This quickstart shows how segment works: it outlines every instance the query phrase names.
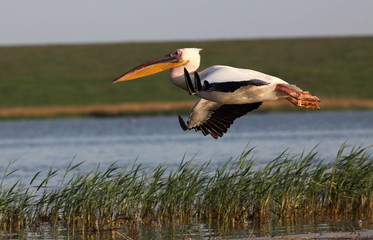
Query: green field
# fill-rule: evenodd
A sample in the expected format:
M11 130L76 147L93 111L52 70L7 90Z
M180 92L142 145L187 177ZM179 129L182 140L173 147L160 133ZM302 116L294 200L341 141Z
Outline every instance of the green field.
M352 37L348 38L253 40L186 42L140 43L44 46L10 47L0 47L0 107L27 106L46 106L63 105L78 106L92 104L105 104L127 102L170 101L193 100L188 94L172 85L168 80L167 73L162 73L141 79L113 85L110 81L133 67L146 61L163 55L177 48L190 47L197 47L205 49L201 52L202 58L202 69L212 65L220 64L253 69L277 76L301 87L322 98L350 98L373 99L373 37Z

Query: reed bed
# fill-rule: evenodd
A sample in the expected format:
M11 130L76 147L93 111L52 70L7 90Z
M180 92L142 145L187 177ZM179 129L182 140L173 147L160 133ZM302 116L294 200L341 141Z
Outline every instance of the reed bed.
M5 169L0 186L0 231L33 230L46 224L58 228L66 228L76 232L97 232L115 229L121 226L136 226L150 224L171 223L176 221L180 223L217 221L231 224L252 222L287 221L306 219L354 219L373 220L373 159L367 152L366 148L352 148L348 152L344 144L333 160L320 158L316 152L312 151L308 154L290 155L285 152L275 159L264 165L256 163L251 154L252 149L246 151L237 159L230 159L224 164L213 170L209 163L195 164L193 160L181 162L175 170L161 164L151 170L144 168L139 164L119 166L113 164L104 169L99 166L89 172L77 171L82 163L75 164L71 162L67 169L62 171L51 169L46 173L38 172L29 183L23 183L21 179L12 184L3 184L5 180L15 172L11 170L12 163ZM51 184L51 180L58 179L57 183Z

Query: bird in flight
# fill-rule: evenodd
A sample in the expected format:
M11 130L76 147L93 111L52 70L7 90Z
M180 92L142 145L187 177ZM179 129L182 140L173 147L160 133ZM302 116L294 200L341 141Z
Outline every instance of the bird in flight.
M234 120L250 112L259 108L264 101L284 99L299 107L314 109L321 109L318 105L319 98L279 78L256 71L252 70L220 65L215 65L198 72L201 58L199 52L203 49L195 48L185 48L175 50L165 56L160 57L140 65L132 69L114 80L113 83L135 79L154 74L162 71L169 70L169 78L173 84L187 91L189 94L198 96L199 99L190 110L189 121L185 122L181 116L178 116L180 125L183 130L190 130L201 131L205 136L210 135L216 139L223 136Z

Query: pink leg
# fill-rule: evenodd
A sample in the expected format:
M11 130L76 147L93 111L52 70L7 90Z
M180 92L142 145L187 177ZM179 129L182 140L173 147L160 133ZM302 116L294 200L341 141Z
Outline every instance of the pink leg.
M319 110L320 108L317 103L309 101L305 101L294 99L296 98L288 97L287 100L296 106L306 108L315 109Z
M308 91L299 92L290 87L286 85L281 84L277 84L275 89L276 91L280 91L290 96L286 99L295 105L299 107L309 108L316 109L320 109L320 108L316 102L320 102L320 99L316 96L311 95Z

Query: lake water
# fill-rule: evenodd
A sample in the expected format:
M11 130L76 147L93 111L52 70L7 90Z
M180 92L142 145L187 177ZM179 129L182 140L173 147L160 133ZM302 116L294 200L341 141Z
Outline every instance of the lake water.
M283 236L286 240L288 236L292 239L319 239L373 239L373 230L368 230L373 228L373 224L361 223L358 221L329 221L327 222L299 222L291 226L277 226L274 224L268 223L258 226L254 226L251 224L237 225L228 229L214 224L198 224L168 225L162 226L156 225L141 227L137 230L118 229L118 233L114 234L110 231L106 232L89 234L84 238L80 236L68 237L68 229L60 229L57 231L49 228L48 226L44 228L42 226L43 231L33 232L23 232L15 234L4 233L0 232L0 238L4 240L27 239L53 239L57 240L68 239L119 239L160 240L181 239L196 240L219 239L221 240L226 239L236 240L243 239L259 239L263 240L267 239L271 236ZM314 235L311 233L319 233Z
M308 111L293 113L261 113L251 114L236 120L224 137L216 140L209 136L203 136L201 132L190 131L184 132L180 127L176 116L141 117L101 118L94 119L30 120L0 121L0 172L6 167L10 161L16 161L12 167L19 170L12 177L27 179L33 176L38 171L43 170L47 171L51 167L64 170L73 158L75 162L85 161L84 167L89 171L98 165L105 166L116 161L119 165L136 162L150 167L163 163L171 167L178 165L185 155L186 161L195 157L197 163L211 160L211 166L218 165L232 157L237 158L245 149L254 148L252 157L260 162L266 162L278 156L285 150L292 155L311 151L315 146L321 158L333 159L341 146L346 141L348 146L361 146L365 147L373 144L373 111L326 112L320 111Z
M0 121L0 174L11 161L16 161L10 169L18 169L7 180L12 182L21 178L26 183L39 171L47 172L50 167L64 170L73 159L77 162L85 161L81 170L90 171L99 164L104 167L116 161L119 165L135 163L140 163L149 168L164 162L170 169L177 166L184 157L188 160L194 157L196 162L202 163L211 160L212 167L222 164L232 157L237 159L245 149L254 148L252 157L258 161L264 163L277 157L285 150L291 155L310 152L314 147L322 159L333 160L342 144L347 143L348 150L355 146L366 147L373 144L373 111L330 112L316 111L307 111L294 113L254 113L238 119L223 138L216 140L209 136L204 136L199 132L181 130L176 116L103 118L92 119L32 120ZM136 239L176 239L181 236L186 236L191 239L205 239L222 236L226 239L245 239L249 236L261 236L276 235L339 230L350 231L357 229L356 222L348 222L347 227L335 229L335 222L310 224L306 223L295 226L268 226L263 229L259 229L252 226L245 226L222 233L216 227L198 224L187 226L159 228L145 227L133 234ZM0 237L7 239L66 239L66 233L47 231L37 233L26 232L25 235L10 235L0 231ZM362 228L372 229L371 222ZM372 154L372 147L367 151Z

